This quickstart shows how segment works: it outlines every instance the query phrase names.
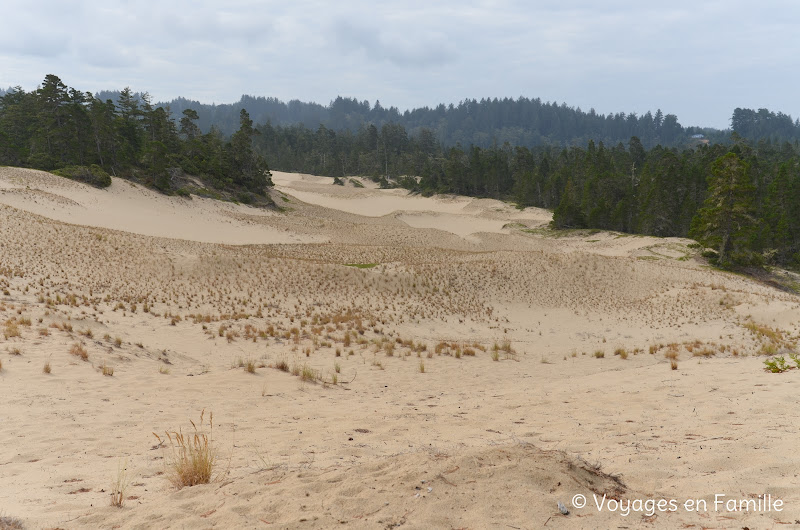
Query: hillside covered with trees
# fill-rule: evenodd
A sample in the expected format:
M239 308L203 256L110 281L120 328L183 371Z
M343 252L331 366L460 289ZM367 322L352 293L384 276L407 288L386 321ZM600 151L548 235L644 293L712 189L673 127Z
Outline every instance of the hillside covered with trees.
M239 128L228 139L216 130L203 134L197 125L198 115L193 109L184 109L177 123L165 108L152 105L146 94L136 98L129 89L122 90L116 104L110 100L105 101L66 86L57 76L47 75L39 89L29 92L18 89L7 92L0 100L0 164L58 171L62 175L83 180L100 187L111 183L109 174L139 181L165 192L179 190L182 174L187 173L201 179L216 189L231 191L243 201L267 201L266 187L271 185L270 175L265 160L253 151L252 138L256 133L249 115L242 109L239 114Z
M800 148L795 137L799 125L785 114L735 109L732 122L745 134L734 133L726 143L697 141L685 147L647 146L637 134L622 141L605 142L603 134L619 135L642 122L651 142L684 131L673 117L620 119L615 130L616 119L588 114L588 123L595 119L598 128L580 129L587 139L585 145L564 145L560 142L546 142L532 146L510 141L489 143L444 143L435 129L423 126L432 114L464 113L464 121L481 115L481 109L506 107L522 112L525 107L560 110L531 100L488 100L423 111L414 118L407 112L400 121L398 111L344 99L329 108L296 106L293 111L314 110L321 116L335 108L348 127L338 130L319 124L313 129L301 124L282 125L267 121L256 126L245 108L238 111L238 129L228 138L216 129L201 132L202 109L182 108L177 118L169 107L153 106L146 94L138 98L127 88L115 100L102 100L66 87L56 76L47 76L41 87L31 93L13 89L0 99L0 163L55 171L98 184L109 181L106 173L136 179L166 192L180 191L181 175L197 176L218 190L232 190L240 201L263 196L271 183L266 161L275 169L336 177L355 175L371 177L385 186L401 185L419 194L450 193L515 201L520 207L535 206L554 210L554 226L561 228L594 228L661 236L688 236L715 250L710 255L722 266L756 266L767 264L800 267ZM361 117L373 115L375 122L361 123ZM529 127L539 119L529 114Z
M599 114L592 109L588 111L553 102L544 102L538 98L502 98L466 99L456 104L440 104L433 108L425 107L401 111L392 106L384 108L378 100L373 104L352 98L338 97L326 106L293 100L286 103L275 98L244 96L235 104L206 104L181 98L158 104L169 108L178 115L189 107L201 114L198 124L203 132L215 127L224 134L232 134L238 125L238 111L245 108L256 122L285 127L299 125L312 129L321 126L339 132L347 131L354 132L370 124L379 128L386 124L400 125L411 135L417 135L423 129L430 130L437 141L447 146L459 144L483 147L506 143L523 146L553 145L560 146L585 145L590 140L616 143L637 135L646 147L658 145L678 146L686 144L693 134L718 135L714 129L681 126L676 115L648 112L640 116L633 113ZM99 99L116 101L120 92L104 91L97 94Z
M379 129L372 124L354 133L336 132L321 126L315 132L300 126L285 127L259 126L254 148L277 169L338 177L353 175L368 176L388 187L390 178L411 190L425 194L449 193L514 200L520 207L535 206L554 210L554 225L559 228L593 228L660 236L692 237L715 249L721 265L800 265L800 150L796 144L765 141L751 142L734 133L730 143L704 144L684 149L657 147L647 150L637 136L608 147L602 142L589 141L588 147L527 147L508 144L486 148L475 146L446 148L436 142L433 133L423 128L417 136L410 136L401 126L388 124Z

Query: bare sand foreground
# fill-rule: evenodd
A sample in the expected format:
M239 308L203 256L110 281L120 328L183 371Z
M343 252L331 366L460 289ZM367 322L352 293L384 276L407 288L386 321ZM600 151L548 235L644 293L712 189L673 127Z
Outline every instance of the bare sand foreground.
M163 197L116 178L109 190L97 190L41 172L0 167L0 528L235 528L777 528L800 523L797 371L765 373L762 353L791 349L799 338L800 302L795 295L705 267L685 241L582 232L556 236L546 229L548 212L459 197L416 198L398 190L332 186L327 178L276 173L274 197L282 213L207 200ZM211 484L175 489L165 476L170 443L158 443L166 431L192 432L202 412L213 415L218 477ZM110 506L110 493L125 467L123 508Z

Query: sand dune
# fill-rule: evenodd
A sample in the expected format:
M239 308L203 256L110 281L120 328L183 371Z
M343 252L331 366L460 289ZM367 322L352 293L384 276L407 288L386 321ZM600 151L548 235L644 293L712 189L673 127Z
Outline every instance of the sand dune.
M168 198L116 179L109 190L97 190L41 172L0 167L0 484L0 515L30 528L457 528L778 527L800 519L793 403L799 369L777 374L764 372L764 352L793 350L800 335L800 299L744 277L710 270L686 241L583 231L556 234L545 228L548 213L485 199L417 197L400 190L332 186L329 179L276 172L274 197L285 211L267 211L208 200ZM178 490L165 478L170 443L158 443L166 431L192 432L203 410L214 417L213 446L218 449L217 481ZM681 503L676 510L622 512L593 505L604 493L616 503L665 499ZM733 511L715 506L715 494L748 501L767 495L784 502L782 510ZM123 508L109 505L119 466L127 466ZM700 512L683 507L692 498L707 504ZM572 505L576 494L588 497L585 508Z
M137 234L214 243L237 244L308 243L324 240L276 229L267 224L272 214L258 209L232 203L225 203L195 196L191 199L168 197L125 180L113 178L111 187L102 190L89 187L43 172L12 168L0 168L0 203L64 222L126 231Z

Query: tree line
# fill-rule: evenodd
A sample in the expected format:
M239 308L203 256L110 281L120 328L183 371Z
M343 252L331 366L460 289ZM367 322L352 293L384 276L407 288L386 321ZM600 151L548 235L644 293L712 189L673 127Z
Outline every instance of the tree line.
M6 92L0 99L0 164L51 170L98 185L110 185L109 174L136 180L165 192L175 191L184 174L189 174L220 190L232 190L245 199L254 194L266 200L266 187L271 185L270 174L265 160L253 150L252 141L257 132L247 112L242 109L239 114L239 128L228 138L214 128L204 134L197 124L199 117L194 109L184 109L176 122L168 108L152 105L148 94L134 95L128 87L120 93L116 101L100 99L66 86L56 75L47 75L39 88L30 92L17 88Z
M647 147L637 135L615 143L589 139L585 146L492 144L446 145L432 128L420 127L411 133L401 123L368 123L338 131L320 124L314 130L303 125L255 124L245 109L239 109L239 128L228 138L214 128L204 134L198 125L200 114L194 109L184 108L176 122L169 108L153 106L146 94L137 97L126 88L114 103L67 87L51 74L36 91L11 90L0 98L0 164L56 170L65 175L101 184L110 181L104 173L135 179L166 192L174 192L183 174L199 177L217 189L232 189L240 200L250 200L250 194L264 195L271 182L266 160L275 169L336 177L355 175L370 177L385 186L401 185L420 194L450 193L515 201L520 207L535 206L554 210L553 225L559 228L593 228L661 236L689 236L714 249L713 256L720 265L800 265L800 150L798 144L769 138L755 141L734 133L726 144L697 141L689 147ZM761 118L788 126L784 115L757 112L755 117L738 109L735 115L754 128Z
M450 193L515 201L520 207L535 206L554 210L554 226L560 228L592 228L659 236L692 237L715 249L713 257L723 266L800 265L800 149L797 144L767 140L753 142L734 133L727 144L698 142L692 147L683 149L656 146L648 150L637 136L611 146L589 140L587 147L515 146L509 143L484 147L443 146L428 129L411 136L401 125L387 124L379 128L371 124L357 130L337 132L320 125L315 131L299 126L280 127L268 123L258 127L253 146L276 169L336 177L355 175L370 177L386 186L397 184L423 194Z
M456 104L444 104L401 111L394 107L339 96L327 105L296 100L285 102L273 97L259 97L243 95L238 102L231 104L206 104L180 97L158 105L169 107L178 115L185 109L195 109L200 115L198 124L202 131L210 131L212 127L229 136L239 127L239 110L245 108L256 122L284 126L301 125L314 131L321 125L338 132L354 132L371 123L379 128L386 124L402 125L412 136L427 128L438 141L450 147L457 144L484 147L506 143L529 147L542 145L561 146L586 146L590 140L612 145L636 135L647 149L657 146L685 147L695 135L702 135L713 142L726 142L731 131L751 140L770 139L774 141L800 141L800 120L783 113L762 109L736 108L733 112L729 131L699 126L682 126L674 114L665 114L660 110L641 114L620 112L604 115L591 109L587 112L568 106L564 103L544 102L538 98L502 98L466 99ZM101 91L96 98L117 101L120 91Z
M792 117L781 112L776 113L764 108L756 110L741 108L735 108L731 120L732 130L741 136L752 140L769 139L776 141L795 141L800 140L800 119L792 120Z
M538 98L501 98L466 99L456 104L444 104L401 111L395 106L384 107L378 99L375 103L339 96L327 105L295 100L284 102L276 98L244 95L238 102L231 104L204 104L184 98L176 98L158 105L168 106L178 114L187 108L196 109L201 116L198 124L204 132L214 127L224 134L232 134L238 125L238 111L244 107L257 123L269 123L282 127L300 125L315 130L321 125L338 132L349 131L354 133L371 123L379 128L386 124L400 125L411 135L417 135L423 128L431 131L439 142L449 146L458 144L488 147L495 143L527 146L548 145L564 146L585 145L591 139L611 144L637 135L646 147L658 145L683 145L695 134L713 135L718 132L711 128L683 127L674 114L665 114L660 110L641 114L620 112L604 115L591 109L587 112L564 103L546 102ZM99 98L116 100L119 92L105 91L98 94Z

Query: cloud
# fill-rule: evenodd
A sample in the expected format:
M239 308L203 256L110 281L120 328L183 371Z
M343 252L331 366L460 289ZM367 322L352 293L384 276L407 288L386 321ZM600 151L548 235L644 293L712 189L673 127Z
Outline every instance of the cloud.
M380 62L385 61L402 68L425 68L444 65L453 61L457 55L455 49L442 35L431 32L415 32L412 28L405 32L399 31L382 31L359 25L340 19L332 28L333 37L344 53L361 52L372 61Z
M657 108L677 114L682 122L725 126L734 106L768 106L800 117L800 108L793 90L800 82L793 23L800 14L800 6L788 0L754 3L744 0L673 0L669 3L579 0L444 0L434 3L422 0L350 1L332 3L319 0L228 0L224 3L208 0L109 0L105 1L7 0L4 4L4 31L0 33L0 86L20 85L32 90L48 72L58 74L69 86L92 91L129 85L161 99L183 96L218 102L236 101L242 93L327 102L340 95L380 101L400 108L454 102L469 97L538 97L604 112L643 112Z

